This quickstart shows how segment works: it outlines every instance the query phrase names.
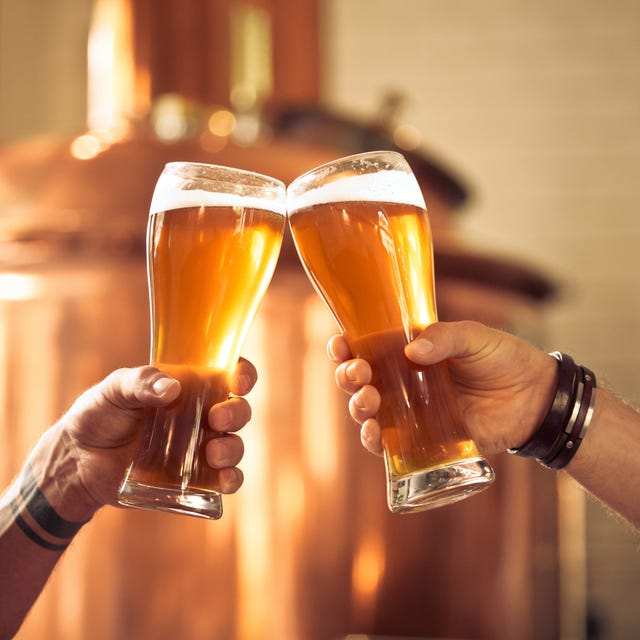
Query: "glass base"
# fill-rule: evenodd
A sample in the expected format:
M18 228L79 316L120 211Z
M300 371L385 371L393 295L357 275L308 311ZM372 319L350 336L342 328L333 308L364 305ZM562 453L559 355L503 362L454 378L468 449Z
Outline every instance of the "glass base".
M388 480L388 507L394 513L406 513L427 510L460 501L485 489L495 480L495 474L490 465L482 457L458 462L442 467L426 471L418 472L411 475Z
M223 514L222 498L219 492L193 489L183 490L171 487L152 486L126 480L121 487L118 496L118 502L122 505L131 507L175 513L209 519L219 519Z

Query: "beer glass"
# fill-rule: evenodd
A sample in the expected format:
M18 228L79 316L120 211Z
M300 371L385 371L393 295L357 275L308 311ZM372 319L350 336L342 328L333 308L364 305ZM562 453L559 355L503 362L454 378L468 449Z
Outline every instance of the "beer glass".
M404 346L437 319L434 285L432 238L424 199L417 181L402 154L380 150L340 159L307 172L289 186L287 196L288 219L295 245L310 281L329 307L345 336L354 357L367 359L373 370L373 384L380 391L381 404L377 417L381 428L386 472L388 507L395 513L423 510L458 501L487 487L494 479L494 472L470 438L455 399L447 363L421 368L411 364L404 355Z
M147 232L147 259L151 320L151 363L181 382L181 395L169 407L158 409L144 433L142 443L120 487L119 502L130 506L174 512L215 519L222 515L222 499L217 489L217 472L206 464L204 446L214 435L208 426L208 412L212 405L226 399L229 392L228 379L236 364L252 319L274 272L286 222L286 192L284 183L269 177L231 168L204 164L175 162L166 165L157 182L151 204Z

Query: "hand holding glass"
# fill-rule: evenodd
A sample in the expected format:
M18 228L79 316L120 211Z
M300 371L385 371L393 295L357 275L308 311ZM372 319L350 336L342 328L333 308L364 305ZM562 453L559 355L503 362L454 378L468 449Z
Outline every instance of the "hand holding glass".
M252 320L274 272L280 249L285 222L285 185L278 180L241 170L196 163L169 163L158 179L152 200L147 233L147 258L151 316L151 364L179 380L182 388L179 398L170 406L156 411L155 419L146 428L141 446L120 488L119 501L126 505L188 514L208 518L219 518L222 514L222 499L217 489L217 472L206 464L204 450L207 440L214 436L207 426L208 411L213 405L227 398L229 393L228 377L235 367Z
M461 500L487 487L494 479L494 473L469 436L455 399L447 363L419 369L409 363L403 352L404 346L437 319L435 299L432 242L429 222L420 186L403 156L393 152L372 152L340 159L302 175L289 186L287 195L289 222L296 248L309 278L330 309L344 333L353 355L367 360L373 369L373 384L380 391L381 403L377 418L381 428L387 479L388 506L393 513L422 510Z

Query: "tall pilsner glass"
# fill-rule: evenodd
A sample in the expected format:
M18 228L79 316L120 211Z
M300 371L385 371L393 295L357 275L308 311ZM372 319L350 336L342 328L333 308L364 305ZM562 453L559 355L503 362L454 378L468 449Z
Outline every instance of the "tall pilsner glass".
M373 383L381 393L381 404L377 417L381 428L387 479L387 497L390 510L397 513L422 510L461 500L487 487L494 480L494 472L470 438L454 396L447 363L423 368L411 365L402 352L406 344L437 318L434 289L433 258L430 226L421 189L405 159L398 153L382 151L355 155L319 167L297 178L288 188L288 217L295 245L308 276L332 312L345 335L353 355L367 360L373 368Z
M222 499L217 489L217 474L205 461L204 446L214 435L207 425L207 414L212 405L227 398L229 391L228 378L235 366L251 322L273 274L281 245L286 216L285 207L286 193L284 183L266 176L231 168L195 163L169 163L164 169L156 185L151 204L147 235L147 258L151 316L151 363L181 382L181 395L171 406L158 410L144 433L142 444L120 488L119 501L126 505L188 514L208 518L219 518L222 514Z

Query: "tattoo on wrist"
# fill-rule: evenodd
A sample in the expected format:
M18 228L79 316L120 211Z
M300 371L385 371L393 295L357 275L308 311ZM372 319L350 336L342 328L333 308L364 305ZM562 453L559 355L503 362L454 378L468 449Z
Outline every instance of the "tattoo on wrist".
M16 523L25 535L38 545L46 549L54 551L63 551L67 548L71 541L71 539L61 544L48 541L36 532L21 515L19 507L15 499L13 499L10 504L14 517Z
M55 551L64 551L78 531L88 520L80 522L74 522L66 520L59 515L39 488L31 467L27 462L18 481L19 492L11 501L11 507L16 524L31 540L43 548Z

